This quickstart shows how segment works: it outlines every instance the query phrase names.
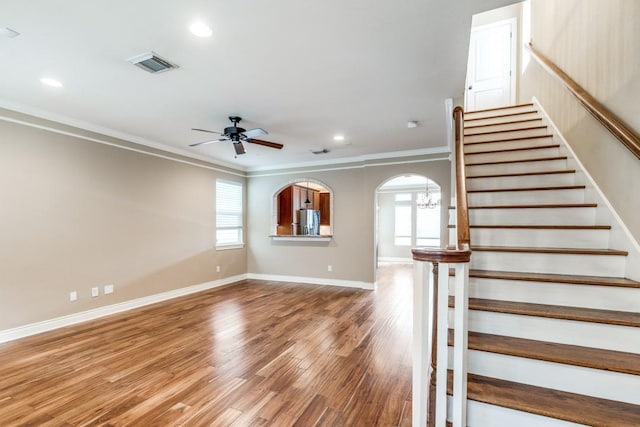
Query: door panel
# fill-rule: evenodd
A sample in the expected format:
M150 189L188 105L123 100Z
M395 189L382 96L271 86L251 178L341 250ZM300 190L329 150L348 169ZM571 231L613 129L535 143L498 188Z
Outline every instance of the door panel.
M469 59L467 75L466 109L470 111L512 105L515 101L514 85L512 81L516 74L512 72L515 55L512 37L515 30L515 20L510 20L472 29L470 42Z

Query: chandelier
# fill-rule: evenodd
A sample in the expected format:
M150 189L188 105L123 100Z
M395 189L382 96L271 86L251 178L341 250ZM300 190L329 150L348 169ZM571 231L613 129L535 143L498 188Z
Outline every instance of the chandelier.
M416 202L418 208L423 209L433 209L440 205L440 199L435 200L429 191L429 181L427 178L426 193L419 193Z

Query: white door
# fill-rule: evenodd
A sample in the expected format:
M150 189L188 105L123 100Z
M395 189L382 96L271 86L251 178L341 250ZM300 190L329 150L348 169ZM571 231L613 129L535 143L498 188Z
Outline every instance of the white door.
M507 106L515 104L515 39L516 23L515 18L495 23L472 28L470 42L469 58L467 75L466 110L470 111Z

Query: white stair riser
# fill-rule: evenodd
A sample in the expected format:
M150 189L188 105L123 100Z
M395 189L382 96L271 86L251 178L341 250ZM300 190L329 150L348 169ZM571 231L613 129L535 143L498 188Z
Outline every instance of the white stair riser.
M559 390L606 399L614 400L640 405L640 376L607 371L525 358L480 351L470 350L468 354L468 372L476 374L541 387ZM449 367L453 362L453 348L449 346Z
M543 416L515 410L471 400L467 401L467 425L471 426L512 427L579 427L584 425L569 422ZM448 409L452 409L452 397L448 398ZM452 420L452 414L449 412L448 419Z
M548 128L538 128L534 129L521 130L517 129L504 132L494 133L489 133L467 134L464 137L464 142L472 142L487 141L500 140L512 138L530 137L535 136L548 135L549 133Z
M479 178L467 179L467 190L495 189L502 188L515 188L534 187L557 186L567 186L574 185L575 179L575 173L562 173L560 174L530 175L507 177Z
M606 276L623 277L625 270L625 256L540 253L524 253L489 251L476 251L471 254L471 268L483 270L562 274L574 274L592 276Z
M465 114L465 126L473 126L489 124L503 123L507 123L515 121L523 120L534 119L539 117L536 112L531 112L526 114L520 114L511 116L499 117L494 117L484 118L480 119L481 116L474 116L469 113ZM494 115L506 114L503 112L499 113L497 111ZM479 118L476 120L471 120L471 119ZM488 117L486 115L481 117Z
M543 121L538 119L526 121L520 121L513 123L497 123L493 125L487 126L473 127L475 125L465 126L465 137L468 136L479 133L496 131L509 130L516 130L529 127L534 127L544 125Z
M489 279L470 277L469 282L469 297L474 298L511 301L530 303L621 311L636 312L640 301L640 289L604 286L567 284L563 283L534 282L513 280ZM450 277L449 294L454 295L453 277Z
M551 225L595 225L596 211L596 207L590 207L586 208L524 208L502 209L469 209L470 224L501 225L521 225L528 224Z
M496 164L474 165L468 164L465 169L467 175L472 176L479 175L513 173L536 172L540 172L550 170L563 170L567 167L565 158L558 160L554 160L536 161Z
M635 327L623 326L530 316L469 310L469 330L478 332L566 344L636 353L640 353L640 342L638 338L639 328ZM449 327L453 329L453 309L449 309Z
M530 204L555 204L568 203L572 204L579 203L584 203L584 189L569 189L567 190L548 190L526 191L485 192L473 193L468 193L468 202L470 206L482 205L507 205Z
M541 158L556 157L560 155L559 148L556 147L552 148L542 148L513 151L506 151L485 153L469 154L465 156L465 162L470 164L483 162L506 161L520 160Z
M480 112L469 111L464 113L464 118L466 123L468 123L468 120L477 119L485 117L489 117L499 115L512 114L524 112L536 112L534 106L528 105L515 107L494 109L487 111L478 111Z
M465 153L469 153L481 151L499 150L520 148L535 147L553 144L553 140L552 136L547 138L539 138L523 140L518 140L495 142L486 142L475 144L465 144L464 151Z
M471 228L471 240L475 245L488 246L542 247L563 248L608 248L609 242L609 234L610 230L602 229L513 229Z

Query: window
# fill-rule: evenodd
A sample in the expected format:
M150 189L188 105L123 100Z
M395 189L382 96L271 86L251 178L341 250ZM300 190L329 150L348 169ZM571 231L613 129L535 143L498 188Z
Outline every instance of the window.
M243 235L242 231L243 225L243 207L242 184L240 183L216 179L216 247L234 248L243 246Z
M412 205L395 205L395 232L394 241L396 246L411 246L412 242ZM411 194L409 194L409 199L410 201Z

